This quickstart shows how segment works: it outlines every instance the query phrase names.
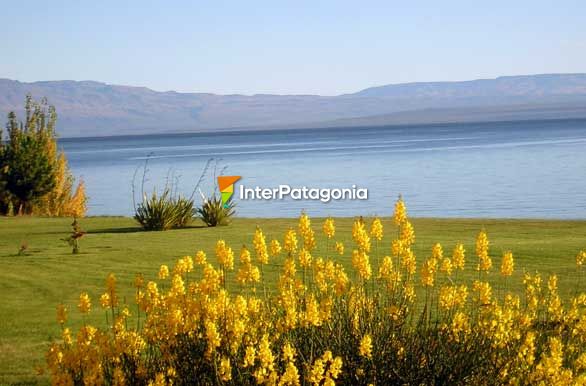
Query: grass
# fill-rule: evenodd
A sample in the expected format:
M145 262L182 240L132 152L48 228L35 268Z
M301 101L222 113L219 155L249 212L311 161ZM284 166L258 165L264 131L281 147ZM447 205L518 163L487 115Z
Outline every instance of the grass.
M0 384L48 384L46 376L36 374L34 368L44 362L44 353L50 341L59 335L59 328L55 321L55 306L61 301L70 307L72 326L80 322L75 307L79 293L83 290L89 292L96 306L108 272L116 273L119 284L129 303L133 302L131 286L135 273L144 273L146 280L155 278L160 264L171 264L180 257L202 248L213 262L214 241L223 237L237 254L242 244L250 245L256 224L263 228L268 241L272 238L281 238L285 230L296 225L296 219L237 219L228 227L208 228L201 226L163 232L143 232L133 219L118 217L101 217L81 219L81 227L89 233L81 240L81 254L74 255L64 239L70 232L71 219L24 218L0 218L0 355ZM519 290L523 270L557 273L560 279L560 293L565 296L586 288L586 281L580 281L576 271L574 257L579 250L586 247L586 221L443 219L413 219L416 236L415 252L419 263L429 255L433 243L441 241L446 255L450 255L455 242L464 242L467 251L468 271L474 265L474 238L482 227L488 232L495 269L499 268L501 252L510 249L515 255L516 273L509 281L509 288ZM352 219L337 219L336 239L346 244L346 251L343 261L349 268L350 243ZM378 248L379 254L388 253L394 228L388 219L384 220L385 238ZM104 325L104 313L96 307L91 314L93 323ZM278 269L276 265L265 270L268 282L277 277ZM321 239L321 219L313 219L314 228ZM24 255L17 254L22 243L29 245ZM316 251L315 257L326 251ZM498 283L498 275L491 274Z

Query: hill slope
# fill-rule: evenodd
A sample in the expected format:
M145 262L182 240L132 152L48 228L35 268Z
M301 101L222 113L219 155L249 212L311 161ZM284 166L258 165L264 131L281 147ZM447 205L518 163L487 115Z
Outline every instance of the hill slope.
M277 127L292 127L323 122L371 122L370 116L376 124L394 123L397 115L407 112L414 116L409 121L433 122L435 113L429 114L429 110L458 109L459 119L483 120L477 110L488 109L494 115L494 111L505 110L507 116L518 107L520 112L511 115L521 119L540 118L539 108L559 109L562 117L568 106L580 106L586 103L586 74L551 74L504 77L493 79L456 82L409 83L369 88L356 93L337 96L295 95L220 95L205 93L156 92L148 88L112 85L91 81L48 81L28 83L0 78L0 113L3 118L11 109L21 112L25 94L30 93L37 98L45 96L56 106L59 114L59 131L62 136L89 136L200 131L231 128Z

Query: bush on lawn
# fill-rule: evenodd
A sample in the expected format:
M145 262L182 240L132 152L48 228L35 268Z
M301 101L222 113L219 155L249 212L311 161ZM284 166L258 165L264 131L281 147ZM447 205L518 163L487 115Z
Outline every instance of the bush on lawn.
M228 225L235 213L234 208L234 203L230 199L225 206L222 202L221 197L213 195L211 198L204 198L202 206L197 208L196 212L199 218L209 227Z
M145 230L166 230L174 228L181 228L187 226L192 219L194 214L194 206L193 201L180 196L172 197L169 189L167 188L159 196L155 190L149 197L145 194L142 201L137 205L134 217Z
M6 141L0 129L0 215L23 215L64 216L81 217L85 216L87 199L83 180L74 189L74 179L68 167L65 154L57 148L56 129L57 115L54 107L49 105L44 98L40 103L34 101L28 94L25 103L25 122L19 121L14 111L8 114L7 133Z
M172 269L161 265L157 280L147 281L139 274L135 281L136 306L123 303L114 274L107 275L106 290L99 300L108 324L100 329L86 322L92 301L86 292L80 295L78 307L85 321L77 334L68 328L66 306L58 305L57 319L62 329L62 338L51 345L46 357L53 384L162 385L254 385L371 385L569 385L586 383L586 293L578 293L570 299L561 299L555 274L544 280L538 273L525 273L521 295L493 284L498 275L508 278L516 271L512 253L505 251L496 270L485 231L477 236L474 260L467 257L462 244L456 244L450 257L435 243L428 258L417 259L412 250L416 237L402 201L396 203L391 238L385 238L382 222L376 217L369 225L360 217L352 228L353 246L346 249L336 238L335 222L330 218L323 221L323 234L317 235L305 213L300 216L298 229L289 229L280 240L267 241L261 228L256 229L250 248L242 246L236 267L234 252L222 239L216 243L214 266L203 251L180 258ZM277 281L268 283L264 276L269 265L281 267ZM585 251L575 258L580 270L586 261ZM349 271L335 259L337 255L352 263Z

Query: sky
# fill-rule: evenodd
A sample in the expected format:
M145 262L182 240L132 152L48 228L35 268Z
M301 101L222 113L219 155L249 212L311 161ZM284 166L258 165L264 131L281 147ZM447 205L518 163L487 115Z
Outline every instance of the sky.
M218 1L34 1L11 1L3 5L0 27L0 77L29 82L43 80L94 80L108 83L148 87L158 91L205 92L224 94L306 94L335 95L353 92L372 86L407 82L464 80L521 74L586 72L586 7L583 1L415 1L319 1Z

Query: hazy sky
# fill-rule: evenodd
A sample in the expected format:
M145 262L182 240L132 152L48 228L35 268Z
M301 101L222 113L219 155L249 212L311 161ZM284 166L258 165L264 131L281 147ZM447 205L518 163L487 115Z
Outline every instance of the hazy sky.
M510 75L561 72L586 72L586 7L584 0L570 1L350 1L183 1L10 1L3 4L0 28L0 76L23 81L50 80L96 80L109 83L146 86L161 91L168 90L221 93L287 93L331 95L356 91L370 86L415 81L462 80Z

